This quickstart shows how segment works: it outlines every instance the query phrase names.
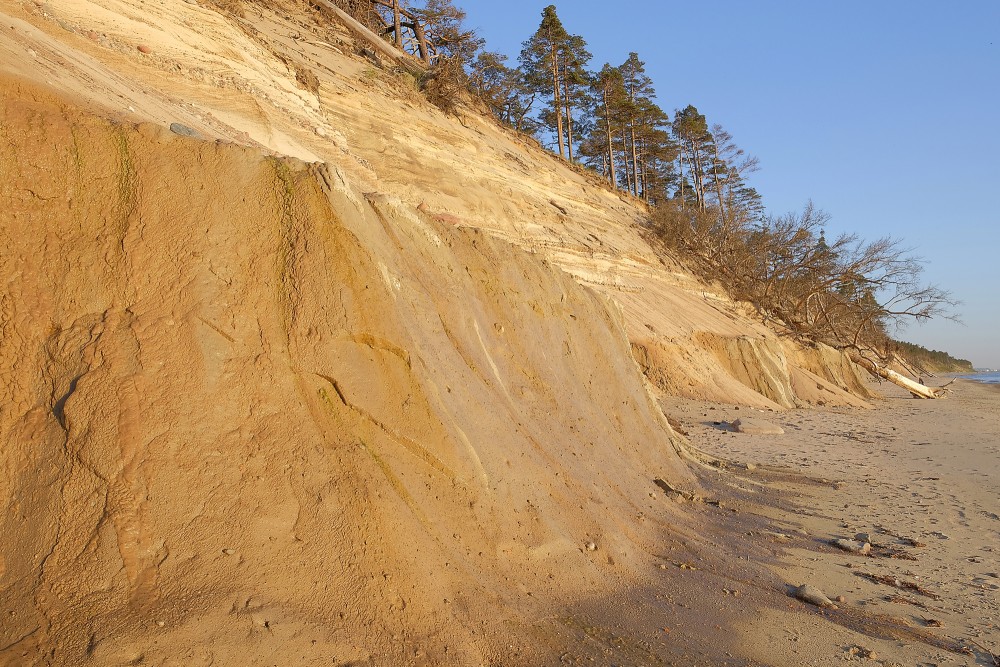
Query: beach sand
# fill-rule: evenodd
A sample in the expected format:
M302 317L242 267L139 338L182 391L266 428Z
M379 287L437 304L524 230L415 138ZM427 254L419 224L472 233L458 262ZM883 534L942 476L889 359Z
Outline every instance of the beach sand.
M731 508L730 560L746 549L748 561L761 559L775 578L764 576L722 590L721 595L747 594L741 612L726 615L733 664L830 665L853 661L887 665L993 665L1000 643L1000 388L958 380L945 400L917 400L888 382L874 387L886 397L869 409L813 409L772 412L672 398L662 399L663 409L687 431L692 447L725 463L705 475L705 484ZM809 583L836 601L837 609L823 609L791 598L792 587ZM751 435L733 432L731 422L749 417L782 427L782 435ZM830 544L836 538L857 539L869 538L873 550L866 555L844 551ZM772 559L760 557L761 545L771 549ZM718 593L706 579L706 596Z

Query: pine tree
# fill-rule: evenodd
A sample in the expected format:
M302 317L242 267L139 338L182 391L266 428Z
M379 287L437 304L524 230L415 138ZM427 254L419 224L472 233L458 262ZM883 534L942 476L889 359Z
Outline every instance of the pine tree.
M434 52L435 60L446 58L456 60L463 68L469 66L474 60L477 54L485 46L485 40L473 30L467 28L464 23L467 16L465 11L455 6L452 0L425 0L423 7L409 10L417 19L416 23L422 23L428 40Z
M637 53L631 52L627 60L618 68L621 73L625 98L622 107L626 117L626 125L631 163L630 189L636 197L640 197L641 175L637 138L640 116L649 112L650 106L655 107L652 98L655 94L652 81L645 73L645 65L638 57ZM628 167L629 154L626 154L626 167Z
M669 125L669 119L666 113L650 99L640 99L635 120L636 142L638 146L638 172L641 198L650 203L666 198L668 189L675 179L673 164L678 150L666 129Z
M518 71L510 68L505 64L507 56L493 52L480 52L470 68L469 81L470 91L487 106L498 120L513 127L518 131L532 133L536 128L529 116L537 93L527 90Z
M586 67L592 56L586 48L586 43L581 36L571 35L568 39L562 52L563 72L563 103L565 109L568 157L570 161L574 161L574 122L573 109L585 105L586 93L585 87L588 83L589 78Z
M548 113L543 114L543 120L551 126L556 136L560 158L566 156L564 137L562 90L565 53L569 50L570 37L558 17L555 5L549 5L543 10L541 23L535 34L523 43L519 61L526 85L532 90L542 93L550 93L552 97L551 106Z
M711 130L712 142L710 146L711 154L711 168L706 186L714 192L721 222L725 225L742 224L759 216L761 207L759 196L754 189L746 186L745 176L758 170L758 161L756 157L749 156L734 143L732 135L719 124L714 124Z
M594 115L598 120L603 136L603 144L606 156L607 175L613 187L617 189L618 185L614 136L615 117L620 114L620 107L625 97L625 93L620 69L605 63L601 71L592 78L592 88Z
M686 176L690 175L694 198L697 208L703 212L706 208L706 170L711 154L709 150L712 140L705 117L693 105L689 105L676 114L673 122L672 129L681 149L678 157L680 165L681 188L686 184ZM686 202L685 192L681 191L681 201Z

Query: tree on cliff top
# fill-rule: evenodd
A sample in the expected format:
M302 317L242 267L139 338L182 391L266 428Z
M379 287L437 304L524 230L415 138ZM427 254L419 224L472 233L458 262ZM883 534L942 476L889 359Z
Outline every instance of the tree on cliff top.
M466 12L453 4L452 0L426 0L423 7L411 9L415 17L425 25L425 31L433 52L432 59L446 58L455 59L461 63L463 67L468 66L475 60L477 53L485 46L485 40L474 31L465 26Z
M541 22L534 35L523 43L519 61L526 85L532 90L551 95L550 122L554 127L560 157L565 157L562 93L562 83L564 67L564 56L569 47L570 37L560 21L554 5L549 5L543 9Z
M537 127L530 115L537 94L524 87L520 73L506 65L507 56L493 52L484 51L479 53L474 63L469 69L469 86L471 93L486 105L497 119L519 131L531 134Z

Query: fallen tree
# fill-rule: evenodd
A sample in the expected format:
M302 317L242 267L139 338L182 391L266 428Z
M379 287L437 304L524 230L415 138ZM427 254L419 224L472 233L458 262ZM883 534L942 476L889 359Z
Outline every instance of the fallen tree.
M889 332L913 321L922 322L939 317L958 320L950 309L958 304L949 292L921 281L923 262L894 238L882 238L870 243L853 234L842 234L828 242L824 229L830 217L809 203L802 212L764 218L746 211L710 207L697 211L671 201L656 206L650 227L653 237L667 249L681 250L707 280L719 280L734 299L749 302L766 323L800 341L823 343L848 353L851 359L874 376L891 381L919 398L939 398L947 392L943 388L930 388L888 368L894 362L907 369Z
M373 50L385 58L389 59L405 70L415 74L423 74L426 70L427 65L404 51L396 49L366 26L339 7L331 0L314 0L315 5L329 12L338 19L357 37L370 45Z
M857 353L850 354L850 359L873 375L887 380L902 387L911 393L914 397L927 399L940 398L946 393L943 387L935 389L912 380L886 367L881 366Z

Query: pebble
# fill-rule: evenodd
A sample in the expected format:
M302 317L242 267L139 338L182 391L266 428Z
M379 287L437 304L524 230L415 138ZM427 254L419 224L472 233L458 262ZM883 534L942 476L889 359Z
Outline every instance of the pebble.
M177 135L200 138L200 133L196 130L178 122L172 122L169 127L170 131Z
M150 46L143 44L141 44L137 46L137 50L142 53L145 54L149 54L153 51L152 50Z
M591 541L585 544L585 549L590 552L596 551L597 547L595 543Z

